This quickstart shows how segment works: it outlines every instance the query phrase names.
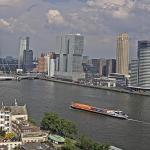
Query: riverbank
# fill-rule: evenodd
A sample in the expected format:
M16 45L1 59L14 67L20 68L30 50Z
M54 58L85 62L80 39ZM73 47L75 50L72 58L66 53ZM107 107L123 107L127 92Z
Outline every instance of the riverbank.
M104 90L116 92L130 94L138 95L143 96L150 96L150 93L142 92L130 91L122 88L110 87L103 87L90 85L86 85L82 84L69 81L59 80L60 79L51 78L39 77L40 80L44 80L53 82L57 82L60 83L73 85L82 87L91 88Z

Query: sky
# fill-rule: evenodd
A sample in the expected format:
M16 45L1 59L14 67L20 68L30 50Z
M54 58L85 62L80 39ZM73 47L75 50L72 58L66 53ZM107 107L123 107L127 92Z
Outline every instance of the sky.
M1 55L6 56L7 55L17 56L19 51L19 37L23 37L30 36L30 48L33 49L35 56L40 55L41 52L55 51L56 45L56 36L61 34L80 33L85 36L85 44L84 55L88 55L92 58L115 58L116 52L116 36L120 33L124 32L128 32L130 39L130 57L135 57L137 48L137 40L150 40L150 0L0 0L0 43Z

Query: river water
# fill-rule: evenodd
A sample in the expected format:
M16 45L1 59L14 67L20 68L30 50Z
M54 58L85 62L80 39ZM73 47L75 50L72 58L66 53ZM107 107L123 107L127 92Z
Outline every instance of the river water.
M102 143L107 143L121 148L125 150L150 150L150 97L139 96L113 92L96 89L93 89L82 87L77 86L38 80L23 80L19 82L15 81L0 81L0 102L4 102L5 105L10 105L14 104L14 99L16 98L19 104L26 104L28 109L29 115L33 118L38 122L40 122L45 112L55 112L67 119L74 121L79 129L79 133L87 135ZM113 118L91 113L69 109L69 105L74 101L77 101L82 103L86 103L94 106L115 109L119 109L123 111L128 114L131 120L121 120Z

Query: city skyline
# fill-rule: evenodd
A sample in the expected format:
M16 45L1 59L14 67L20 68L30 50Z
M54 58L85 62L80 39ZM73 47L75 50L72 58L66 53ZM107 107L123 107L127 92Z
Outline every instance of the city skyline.
M0 11L0 31L1 35L0 40L0 46L4 55L11 55L16 56L18 51L18 38L21 36L29 36L32 40L31 49L35 50L35 54L36 56L43 51L55 50L55 37L61 33L65 34L72 33L80 33L85 36L85 51L84 55L89 55L89 56L97 58L97 56L109 58L111 57L114 58L116 49L116 36L120 33L124 32L128 32L131 38L131 52L134 57L136 54L137 44L137 40L150 40L149 29L149 21L146 19L148 15L150 2L145 0L141 2L140 1L126 0L116 0L112 2L109 0L101 0L103 1L95 0L69 0L67 1L61 0L61 2L58 0L31 0L24 1L20 0L12 0L10 4L10 0L6 0L4 1L0 1L1 10ZM68 9L66 10L66 5ZM140 23L139 20L142 20Z

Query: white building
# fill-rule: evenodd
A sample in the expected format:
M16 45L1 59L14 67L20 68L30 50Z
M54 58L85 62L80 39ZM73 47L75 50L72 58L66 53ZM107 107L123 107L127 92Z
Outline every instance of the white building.
M130 84L130 80L129 82L130 75L121 74L117 73L110 73L109 76L110 79L116 79L116 86L129 86Z
M40 132L41 133L31 134L27 134L22 136L22 144L29 143L37 143L35 142L39 143L37 142L43 142L47 141L48 135L48 133L44 133Z
M26 143L41 142L47 141L46 140L48 136L48 133L44 132L39 129L41 128L34 125L33 124L28 122L28 121L20 119L18 119L12 122L12 128L15 133L20 136L23 144Z
M116 87L116 79L106 77L102 77L100 78L94 78L93 81L94 85L98 86L109 87Z
M55 53L51 52L52 53L49 53L45 56L44 57L46 61L45 64L45 73L46 71L49 77L54 77L55 73L56 58L56 57Z
M2 105L0 111L0 129L7 132L11 132L11 112L10 108L5 107L2 103Z
M78 78L82 78L85 76L83 72L82 63L82 57L84 46L84 38L82 35L78 34L69 34L67 35L58 36L57 39L57 50L56 55L57 53L56 62L56 71L55 76L58 78L66 79L71 80L77 80Z
M22 145L22 142L18 141L10 142L11 141L7 141L5 142L0 142L0 146L7 146L7 148L8 150L12 150L17 147ZM0 149L0 150L4 150L2 149Z
M55 59L49 59L48 68L48 76L53 77L54 77L55 73Z
M39 127L35 126L32 124L28 122L28 116L27 112L26 105L22 106L18 106L17 102L15 100L15 105L13 106L5 106L2 104L0 111L0 127L3 131L12 132L16 133L21 139L18 141L13 141L9 139L10 140L4 139L0 140L0 146L7 146L7 149L10 150L14 149L14 148L23 144L28 143L43 142L47 140L48 134L49 133L41 131Z
M16 120L17 119L21 119L28 120L28 116L27 112L26 105L22 106L18 106L16 101L14 106L5 106L2 104L0 111L0 127L3 131L10 132L12 131L12 121Z

